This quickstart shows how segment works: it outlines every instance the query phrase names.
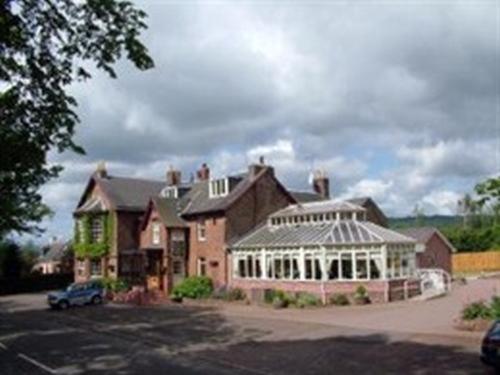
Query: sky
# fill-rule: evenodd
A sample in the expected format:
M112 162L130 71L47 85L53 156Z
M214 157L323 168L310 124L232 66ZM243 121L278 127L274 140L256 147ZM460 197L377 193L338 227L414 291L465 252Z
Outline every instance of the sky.
M332 197L341 199L358 196L371 196L390 217L411 215L417 203L425 214L456 214L458 199L478 182L497 173L499 168L500 100L500 1L408 1L296 2L292 1L170 2L157 0L136 3L148 13L148 28L143 37L157 67L146 72L137 71L128 61L120 62L117 70L119 78L114 80L96 71L92 80L72 87L71 91L80 103L77 112L81 119L75 139L87 151L85 156L68 153L50 155L50 163L61 163L65 169L61 176L42 187L42 195L55 214L43 224L47 230L42 238L71 236L72 213L91 173L99 161L105 161L109 174L163 180L169 166L181 169L186 180L203 162L207 162L214 177L241 171L261 156L275 168L278 178L292 189L310 191L309 176L314 169L324 170L329 175Z

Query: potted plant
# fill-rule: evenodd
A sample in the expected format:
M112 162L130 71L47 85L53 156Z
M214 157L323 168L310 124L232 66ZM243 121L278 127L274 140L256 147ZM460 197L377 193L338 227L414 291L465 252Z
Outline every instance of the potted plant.
M364 305L370 303L370 300L366 289L363 285L359 285L356 290L354 296L354 300L355 304L360 305Z

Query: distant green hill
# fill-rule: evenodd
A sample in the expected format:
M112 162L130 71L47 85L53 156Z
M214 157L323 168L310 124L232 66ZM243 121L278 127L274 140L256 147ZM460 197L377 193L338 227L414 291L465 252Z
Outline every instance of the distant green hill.
M457 225L461 223L462 219L460 216L452 215L433 215L431 216L424 216L423 218L419 218L422 226L441 227L439 228ZM417 221L415 217L407 216L409 217L397 217L389 218L389 226L394 229L401 228L413 227L417 226Z

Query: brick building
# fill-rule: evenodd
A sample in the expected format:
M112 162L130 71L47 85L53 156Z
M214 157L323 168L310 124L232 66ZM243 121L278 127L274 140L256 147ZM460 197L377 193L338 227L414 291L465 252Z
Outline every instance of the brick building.
M421 245L417 247L417 264L418 268L431 269L435 268L444 270L450 274L452 274L452 254L456 251L452 244L447 239L437 228L429 227L417 227L415 228L400 229L399 232L416 240Z
M102 164L91 177L74 213L76 254L75 275L77 282L92 277L121 277L146 285L151 289L159 289L169 293L174 285L188 275L205 275L210 277L216 286L229 285L233 274L230 245L267 221L268 217L279 210L297 203L329 201L329 180L323 172L314 175L312 192L296 192L287 190L276 177L273 168L261 162L250 166L246 172L213 179L207 165L203 164L196 174L196 179L187 183L182 181L181 172L171 168L167 172L165 181L156 181L110 176ZM363 197L359 203L364 215L381 225L386 225L385 216L371 199Z

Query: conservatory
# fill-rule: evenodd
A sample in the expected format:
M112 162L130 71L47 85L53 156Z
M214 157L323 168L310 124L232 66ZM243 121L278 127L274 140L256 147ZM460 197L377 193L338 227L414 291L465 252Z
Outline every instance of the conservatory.
M247 289L262 289L277 288L295 292L304 291L318 294L325 300L332 293L351 293L359 285L364 285L374 301L385 301L407 297L417 293L418 281L414 278L415 270L415 240L365 220L366 214L364 208L348 202L323 201L299 205L292 205L271 215L267 222L236 242L231 246L232 266L232 285Z

